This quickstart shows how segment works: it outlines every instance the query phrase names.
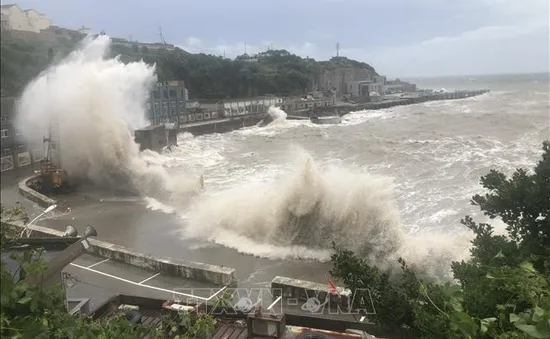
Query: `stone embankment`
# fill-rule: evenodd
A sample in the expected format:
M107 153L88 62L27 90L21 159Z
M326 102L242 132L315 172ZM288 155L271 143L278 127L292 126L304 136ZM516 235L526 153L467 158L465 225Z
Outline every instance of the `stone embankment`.
M394 99L358 104L345 103L330 107L317 108L315 114L319 116L336 115L344 115L356 111L385 109L398 106L417 104L429 101L450 100L462 99L481 95L490 91L488 90L473 90L469 91L460 91L439 93L421 94L409 94ZM263 113L250 114L200 122L184 123L179 125L179 132L188 132L194 135L198 135L214 133L222 133L246 127L254 126L265 119L269 122L270 118L267 114ZM312 113L308 110L302 110L288 113L287 119L292 120L305 120L309 119Z
M491 90L471 90L467 91L463 90L464 91L445 92L441 93L419 94L403 95L405 96L391 100L387 100L376 102L371 102L360 104L345 104L336 106L335 108L339 115L343 115L354 111L387 109L392 107L417 104L430 101L451 100L455 100L469 98L488 93Z

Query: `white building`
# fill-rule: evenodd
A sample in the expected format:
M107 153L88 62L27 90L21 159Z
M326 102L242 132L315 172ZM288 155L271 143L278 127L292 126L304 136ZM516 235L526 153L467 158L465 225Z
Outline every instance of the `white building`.
M25 10L21 10L15 3L10 5L1 5L1 19L2 29L9 30L18 30L38 33L42 30L48 29L52 25L52 21L48 19L42 14L33 9Z

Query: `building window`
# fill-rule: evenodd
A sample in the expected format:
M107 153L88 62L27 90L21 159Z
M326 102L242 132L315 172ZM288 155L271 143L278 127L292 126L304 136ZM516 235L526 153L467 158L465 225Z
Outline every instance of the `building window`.
M4 148L1 153L2 157L7 156L8 156L12 155L12 149L10 148Z
M169 94L171 98L175 98L177 96L176 91L177 90L171 90L170 89Z
M176 101L172 100L171 103L171 107L174 108L176 107Z
M163 93L163 97L164 99L168 99L168 91L164 90L162 91Z
M158 99L160 98L160 94L159 91L153 91L153 95L154 99Z
M7 138L9 137L9 133L8 129L1 129L0 132L0 137L3 138Z
M22 153L27 151L27 147L24 145L18 145L17 148L17 153Z
M20 136L22 135L22 131L20 129L16 129L14 130L15 132L15 136Z

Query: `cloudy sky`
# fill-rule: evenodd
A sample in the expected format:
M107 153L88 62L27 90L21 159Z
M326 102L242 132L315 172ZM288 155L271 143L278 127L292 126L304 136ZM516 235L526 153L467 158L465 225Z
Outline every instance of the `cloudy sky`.
M549 0L231 0L107 0L24 0L17 2L23 9L34 8L42 12L60 26L75 28L83 26L90 27L93 33L104 30L108 35L142 41L159 41L159 30L161 26L165 40L192 52L203 52L233 57L246 51L250 54L264 50L270 45L277 49L286 49L294 53L319 59L327 59L336 54L336 43L340 43L340 55L369 63L382 73L391 76L475 75L480 74L537 72L549 70Z

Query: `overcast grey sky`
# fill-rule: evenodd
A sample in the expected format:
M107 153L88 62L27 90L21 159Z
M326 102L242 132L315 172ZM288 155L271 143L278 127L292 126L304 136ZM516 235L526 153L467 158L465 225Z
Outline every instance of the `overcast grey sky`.
M275 49L286 49L303 57L308 56L318 59L327 59L336 54L335 44L339 41L341 55L369 63L382 73L391 76L473 75L478 74L544 72L549 71L549 0L231 0L160 0L154 1L128 0L24 0L16 2L23 9L34 8L42 12L60 26L75 28L87 26L95 33L105 29L107 35L143 41L159 41L159 27L161 27L165 40L191 52L204 52L232 57L244 53L245 47L249 54L264 50L272 43Z

